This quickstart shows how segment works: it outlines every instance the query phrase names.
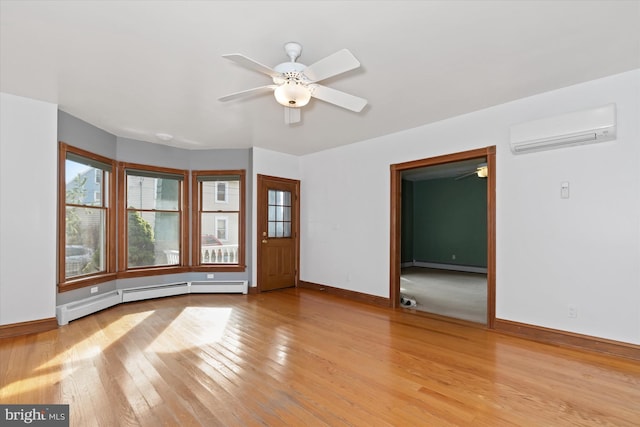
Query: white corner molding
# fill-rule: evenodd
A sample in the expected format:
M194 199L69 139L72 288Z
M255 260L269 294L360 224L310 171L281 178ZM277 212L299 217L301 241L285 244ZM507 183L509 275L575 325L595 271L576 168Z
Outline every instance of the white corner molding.
M616 104L609 104L601 107L564 114L518 124L511 126L510 131L510 144L513 154L519 154L601 142L613 140L616 138Z

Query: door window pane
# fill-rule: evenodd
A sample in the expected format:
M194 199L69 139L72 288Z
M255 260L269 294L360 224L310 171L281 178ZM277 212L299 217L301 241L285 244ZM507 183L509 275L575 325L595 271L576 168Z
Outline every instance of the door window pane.
M268 192L268 222L267 233L269 238L291 238L291 193L287 191L269 189Z

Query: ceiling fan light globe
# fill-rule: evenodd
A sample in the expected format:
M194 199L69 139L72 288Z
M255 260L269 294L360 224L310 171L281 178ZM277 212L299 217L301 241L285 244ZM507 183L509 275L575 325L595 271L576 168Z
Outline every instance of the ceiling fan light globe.
M308 88L299 83L293 82L286 82L274 90L274 95L278 103L286 107L298 108L307 105L311 97L311 94Z

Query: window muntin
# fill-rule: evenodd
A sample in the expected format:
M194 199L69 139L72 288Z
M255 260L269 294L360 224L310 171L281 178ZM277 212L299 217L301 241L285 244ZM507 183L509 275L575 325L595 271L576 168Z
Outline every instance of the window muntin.
M126 270L152 267L181 265L181 249L184 237L183 233L184 225L184 191L183 187L185 172L168 173L158 168L143 169L141 165L130 168L125 167L126 184L125 189L126 195L121 195L126 202L126 224L125 228L126 240L126 258L121 258Z
M202 267L244 269L244 171L193 171L194 201L194 224L193 249L194 265Z
M97 283L97 276L107 281L106 274L115 272L115 258L110 250L113 246L115 235L113 209L114 202L113 181L113 160L60 143L59 184L59 213L59 243L58 284L60 290L74 289L83 286L85 282Z

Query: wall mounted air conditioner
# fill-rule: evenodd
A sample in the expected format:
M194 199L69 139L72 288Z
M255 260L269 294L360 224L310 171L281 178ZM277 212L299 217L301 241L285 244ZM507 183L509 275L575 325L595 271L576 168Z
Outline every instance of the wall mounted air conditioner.
M510 139L511 149L514 154L524 153L592 143L608 141L616 138L616 111L615 104L609 104L602 107L555 116L514 125L510 129Z

